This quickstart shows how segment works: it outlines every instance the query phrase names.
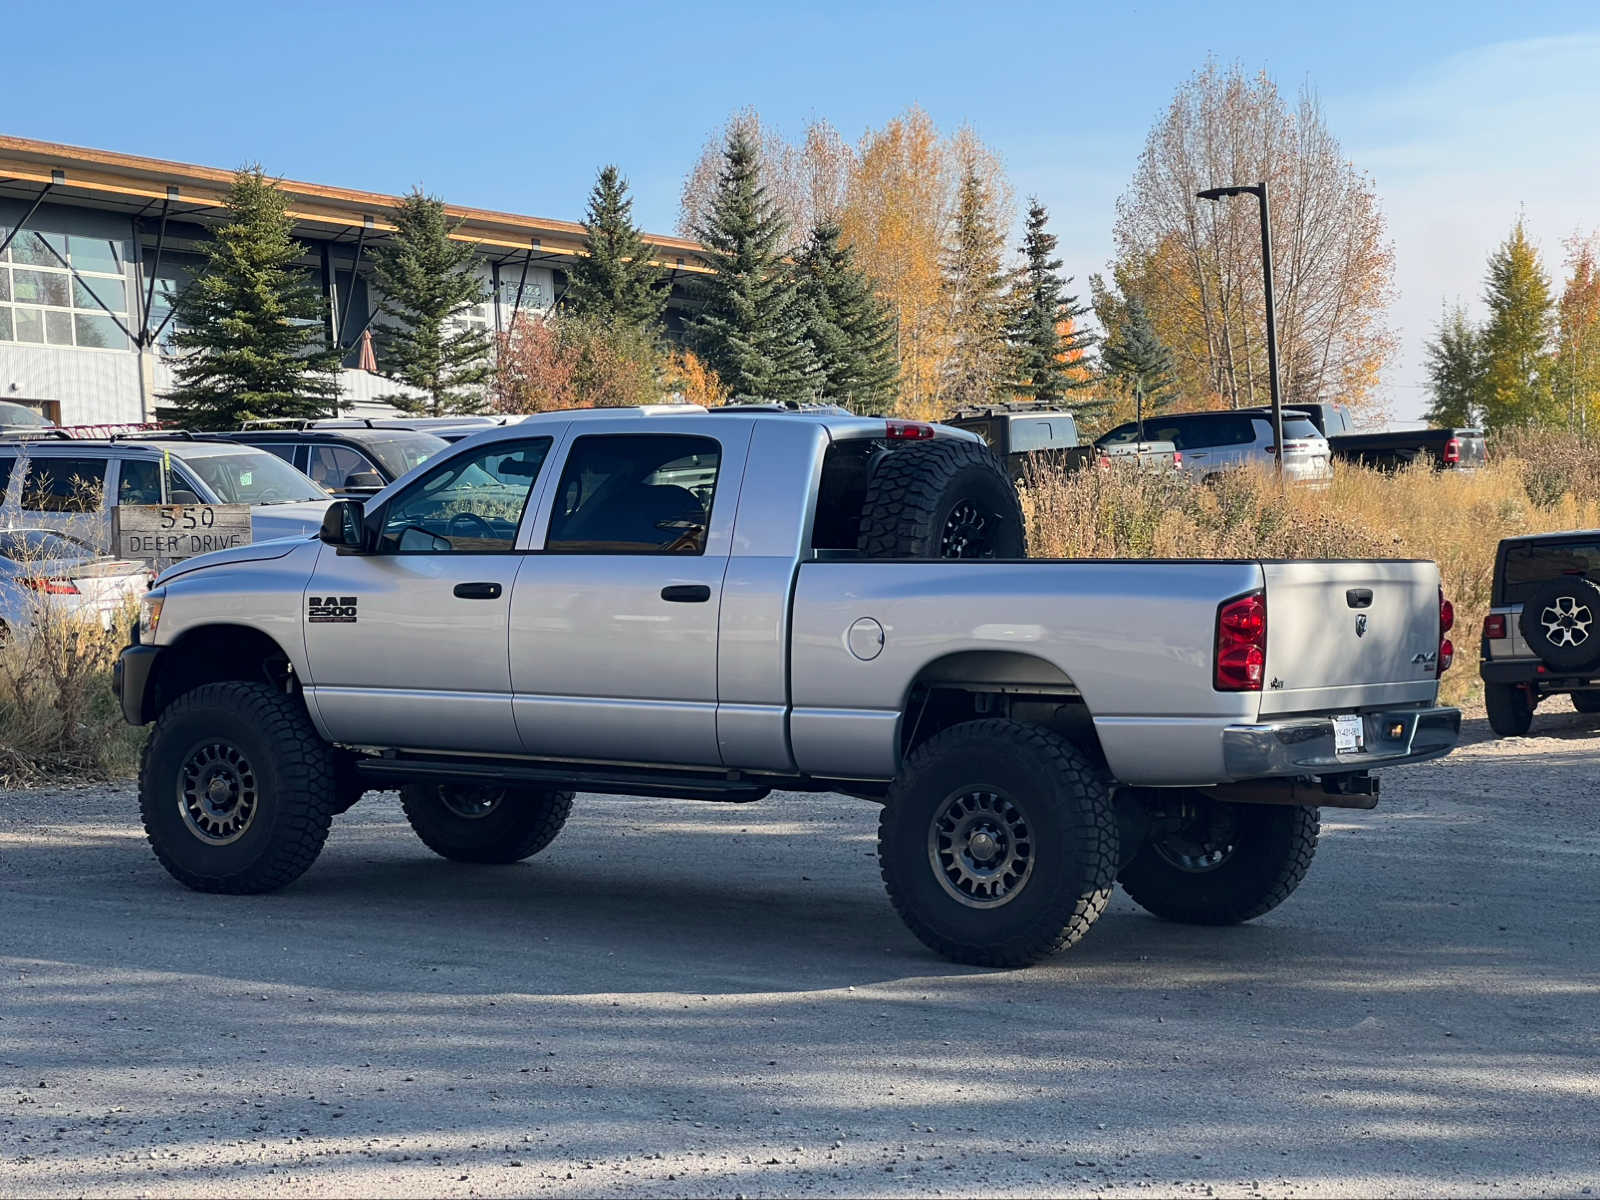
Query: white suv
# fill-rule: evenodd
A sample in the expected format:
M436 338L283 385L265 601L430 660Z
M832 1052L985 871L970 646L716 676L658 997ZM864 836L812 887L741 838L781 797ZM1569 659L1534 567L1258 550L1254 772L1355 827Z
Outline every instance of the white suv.
M1096 443L1111 446L1140 441L1171 441L1181 453L1180 468L1205 482L1213 479L1223 471L1253 464L1270 467L1275 464L1273 431L1270 410L1243 409L1167 414L1146 418L1142 423L1128 422L1113 429ZM1284 437L1283 458L1285 476L1297 482L1325 483L1333 478L1329 443L1306 414L1285 409L1282 416Z

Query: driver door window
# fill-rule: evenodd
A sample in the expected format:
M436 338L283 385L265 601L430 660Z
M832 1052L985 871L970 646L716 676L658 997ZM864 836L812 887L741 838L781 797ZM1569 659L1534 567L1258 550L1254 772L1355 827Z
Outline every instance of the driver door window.
M346 446L316 444L310 445L306 472L316 483L331 491L340 491L344 489L350 476L360 473L377 472L376 466L362 454Z
M523 441L495 442L471 454L453 457L432 470L394 499L383 515L379 548L381 553L510 553L535 481L551 445L550 437Z

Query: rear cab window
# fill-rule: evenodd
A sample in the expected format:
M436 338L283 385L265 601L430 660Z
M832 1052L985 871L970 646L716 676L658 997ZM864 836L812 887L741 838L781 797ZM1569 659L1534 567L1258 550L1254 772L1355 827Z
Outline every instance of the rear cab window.
M571 445L556 492L545 547L547 552L573 554L704 554L721 460L721 445L715 438L677 434L582 435Z
M1540 585L1566 575L1579 575L1600 584L1600 535L1559 541L1510 542L1502 545L1499 569L1496 573L1494 604L1498 606L1519 605L1525 603Z

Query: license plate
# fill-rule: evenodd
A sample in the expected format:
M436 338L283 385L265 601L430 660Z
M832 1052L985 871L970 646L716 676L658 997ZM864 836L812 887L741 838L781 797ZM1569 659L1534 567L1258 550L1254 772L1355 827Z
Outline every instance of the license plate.
M1358 715L1338 715L1333 717L1336 753L1354 753L1364 750L1363 719Z

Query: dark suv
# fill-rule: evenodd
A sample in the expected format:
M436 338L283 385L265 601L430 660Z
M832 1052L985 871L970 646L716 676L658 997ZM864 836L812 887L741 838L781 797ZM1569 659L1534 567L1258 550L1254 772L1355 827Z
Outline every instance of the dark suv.
M1527 734L1538 702L1551 695L1568 694L1578 712L1600 713L1600 556L1600 529L1524 536L1502 540L1496 555L1490 611L1484 620L1480 664L1490 725L1501 737Z
M264 449L285 460L331 492L358 495L375 493L449 445L444 439L420 430L383 427L366 420L343 422L263 422L226 435L233 440Z

